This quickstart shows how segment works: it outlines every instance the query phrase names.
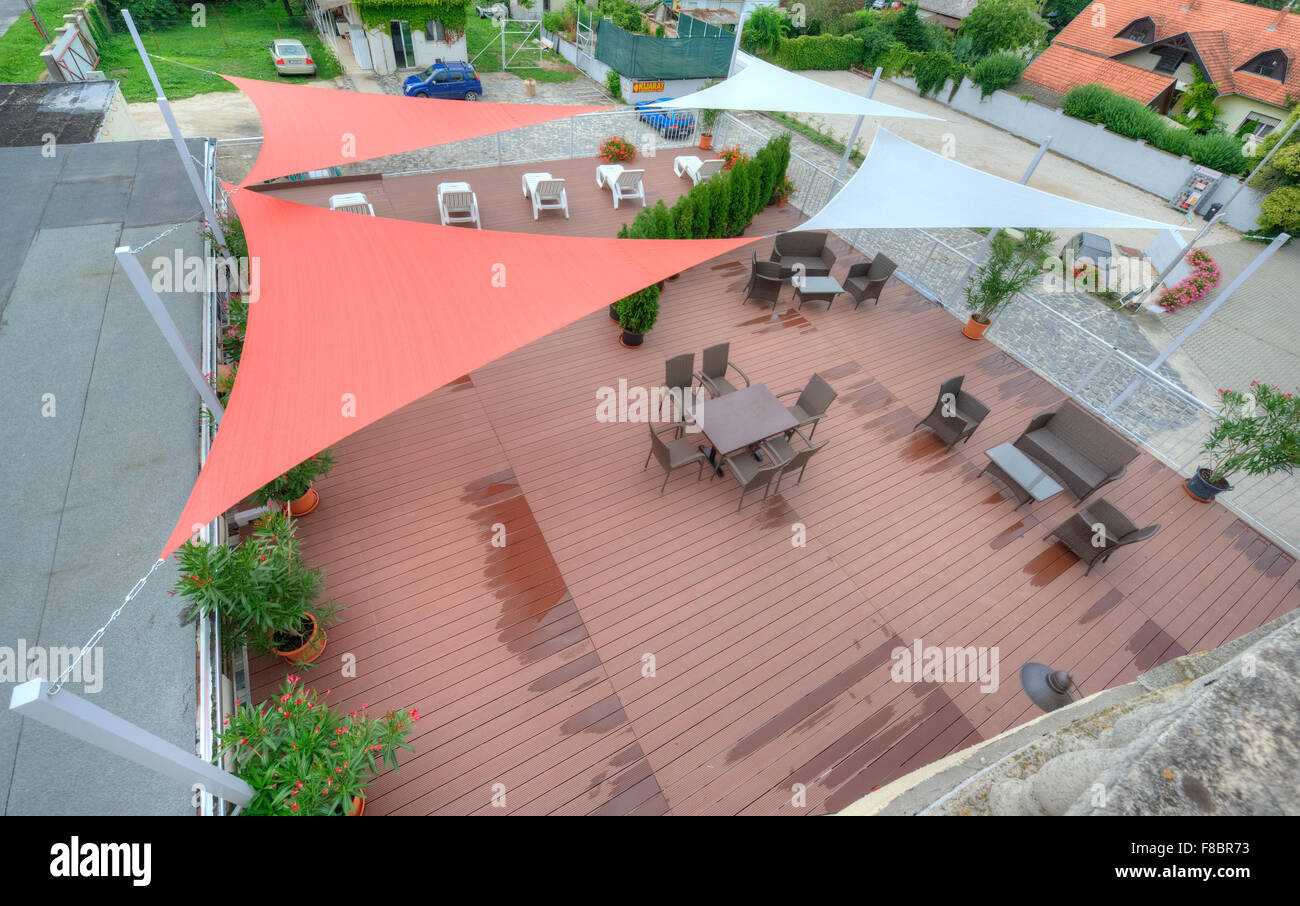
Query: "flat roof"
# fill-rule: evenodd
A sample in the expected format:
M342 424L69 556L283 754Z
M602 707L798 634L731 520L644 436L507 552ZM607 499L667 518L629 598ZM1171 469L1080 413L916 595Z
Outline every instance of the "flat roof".
M21 649L68 647L79 650L154 564L198 472L198 398L112 255L120 244L139 248L175 224L187 223L138 255L147 272L155 256L202 255L201 211L170 140L60 145L52 158L36 147L0 148L0 195L5 201L0 233L0 332L0 499L5 501L6 528L0 535L0 644L11 659ZM176 572L168 561L123 611L100 641L102 667L94 684L68 683L67 690L189 751L195 751L195 626L180 623L180 601L167 594ZM0 814L192 814L190 788L0 707ZM197 354L202 329L198 293L162 295L180 330ZM6 675L0 683L5 704L14 685ZM202 158L202 140L189 143L193 154Z
M116 80L77 82L0 83L0 147L42 146L48 143L47 136L53 135L57 143L72 144L95 142L111 107L118 85Z

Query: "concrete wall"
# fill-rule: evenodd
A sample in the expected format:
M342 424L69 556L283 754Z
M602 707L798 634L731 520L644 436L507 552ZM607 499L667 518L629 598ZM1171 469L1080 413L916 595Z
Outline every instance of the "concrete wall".
M950 99L951 81L936 93L935 99L960 112L987 122L1019 137L1038 143L1047 136L1052 136L1051 150L1165 199L1172 199L1192 172L1194 165L1188 157L1178 157L1150 146L1146 142L1129 139L1106 131L1103 126L1071 118L1058 109L1050 109L1006 91L999 91L982 101L979 87L964 79ZM1264 194L1248 186L1233 203L1223 220L1243 233L1255 230ZM1237 179L1229 177L1221 181L1210 202L1226 200L1239 184ZM892 82L916 92L915 80L896 76Z
M449 42L430 41L422 30L412 30L412 40L416 65L420 68L426 67L440 60L446 62L458 61L463 63L468 61L466 37L462 34L457 40Z
M99 142L122 141L137 141L141 138L138 127L123 96L119 86L115 88L111 104L95 140Z

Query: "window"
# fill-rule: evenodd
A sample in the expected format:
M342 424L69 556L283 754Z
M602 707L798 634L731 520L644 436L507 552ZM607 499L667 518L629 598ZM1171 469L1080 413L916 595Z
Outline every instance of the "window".
M1257 139L1261 139L1275 129L1280 123L1279 119L1269 117L1256 113L1250 113L1245 118L1237 133L1239 137L1250 133Z
M1159 73L1172 74L1176 71L1186 56L1186 52L1178 48L1163 48L1153 51L1161 57L1154 70Z
M462 71L453 70L448 73L448 77L447 81L452 82L460 82L464 81L464 75Z
M1273 50L1258 55L1237 70L1285 82L1288 61L1285 53L1280 50Z
M438 42L445 42L445 30L442 23L436 20L428 20L425 25L425 33L428 40Z
M1149 43L1155 39L1155 26L1153 21L1149 18L1144 17L1133 22L1116 36L1122 39L1144 44Z

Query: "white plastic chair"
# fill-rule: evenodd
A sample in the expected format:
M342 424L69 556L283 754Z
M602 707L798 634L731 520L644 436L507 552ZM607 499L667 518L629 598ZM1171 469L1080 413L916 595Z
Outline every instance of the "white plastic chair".
M346 193L330 196L330 209L346 211L371 216L375 216L372 205L368 201L364 193Z
M437 190L438 202L441 223L445 225L461 223L472 223L476 228L482 229L476 196L468 183L460 182L439 183Z
M698 156L690 155L674 157L674 172L679 177L686 175L696 184L721 171L726 161L719 158L702 161Z
M608 186L612 192L614 208L618 209L621 199L638 199L644 207L646 202L643 180L645 169L627 169L617 164L604 164L596 167L596 180L598 187Z
M549 172L523 173L522 180L523 197L531 198L534 221L538 219L541 210L562 210L566 219L570 218L565 187L565 180L561 178L553 178Z

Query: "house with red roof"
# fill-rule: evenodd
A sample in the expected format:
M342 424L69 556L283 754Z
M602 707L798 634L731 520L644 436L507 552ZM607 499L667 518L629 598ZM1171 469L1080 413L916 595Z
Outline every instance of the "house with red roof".
M1251 132L1261 138L1284 121L1289 106L1300 99L1300 15L1224 0L1106 0L1086 7L1025 70L1024 81L1060 96L1079 84L1099 83L1166 114L1174 109L1199 70L1216 86L1221 117L1228 132Z

